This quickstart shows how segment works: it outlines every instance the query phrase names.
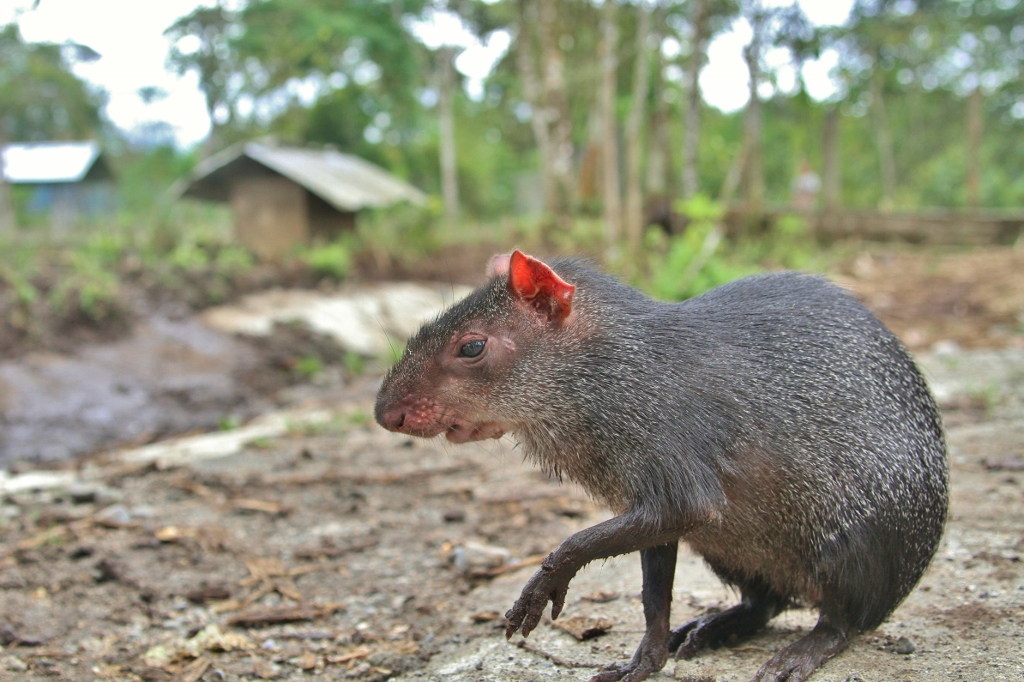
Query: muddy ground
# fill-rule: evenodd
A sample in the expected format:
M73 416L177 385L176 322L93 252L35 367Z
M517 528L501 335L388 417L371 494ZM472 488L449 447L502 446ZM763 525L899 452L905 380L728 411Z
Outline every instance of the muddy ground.
M81 458L42 473L0 478L6 492L0 511L0 679L141 680L585 680L602 664L629 658L642 632L639 560L629 555L587 568L573 583L559 629L545 623L527 640L504 641L502 618L539 559L569 534L607 517L575 488L556 484L524 464L512 441L457 446L390 435L372 424L373 376L350 380L327 401L314 398L284 417L225 432ZM819 672L817 680L1024 680L1024 335L1022 331L1024 254L1005 250L951 256L877 253L851 262L840 276L915 348L943 407L951 450L952 512L941 549L919 587L880 629L866 634ZM657 679L746 680L770 655L813 625L813 613L793 610L751 640L686 661L670 662ZM684 548L677 570L673 620L677 622L729 605L736 599ZM581 642L570 631L593 636Z

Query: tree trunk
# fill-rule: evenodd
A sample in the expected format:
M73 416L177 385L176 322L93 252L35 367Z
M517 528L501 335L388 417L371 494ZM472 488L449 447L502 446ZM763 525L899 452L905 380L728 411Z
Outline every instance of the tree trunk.
M520 0L517 4L518 13L517 66L524 97L531 111L531 125L541 158L541 178L543 187L545 211L550 214L555 213L556 197L553 169L554 165L552 146L549 131L548 112L547 107L542 104L534 54L534 47L529 28L537 23L537 9L534 3L529 0Z
M981 167L980 160L980 150L982 141L983 125L983 95L979 84L969 96L967 103L967 121L968 133L966 190L968 207L975 211L979 209L980 205Z
M568 222L574 194L572 128L569 112L565 78L564 55L558 43L560 29L554 0L539 0L539 29L543 78L545 118L548 124L552 150L551 167L556 192L554 210L556 216L563 225Z
M647 48L651 21L651 8L646 0L641 0L638 9L639 14L636 41L636 57L632 96L633 100L626 128L627 160L627 189L625 219L626 233L631 250L635 252L639 249L643 231L643 195L641 173L642 132L641 127L646 117L650 78L650 60Z
M685 131L683 155L683 196L690 199L699 192L698 155L702 101L699 88L699 76L705 62L709 29L709 15L708 0L696 0L693 9L693 40L688 82L687 104L685 118Z
M872 101L871 106L875 124L880 166L881 190L880 208L885 211L891 210L893 203L893 193L896 183L896 173L893 143L886 105L883 96L882 72L877 69L878 59L876 59L876 70L871 82Z
M685 290L713 257L724 237L725 229L722 220L717 220L706 236L700 249L679 278L680 288ZM749 147L746 140L742 144L739 152L733 160L723 182L717 202L725 208L732 202L735 193L740 183L740 179L746 164Z
M765 187L762 159L762 145L761 104L758 92L761 76L762 44L766 18L763 13L757 12L752 20L753 36L751 42L744 50L744 57L748 67L750 78L750 92L745 118L745 139L747 143L745 166L746 210L750 216L759 216L764 209Z
M661 198L666 198L668 187L672 185L671 157L669 155L671 140L668 124L668 108L664 93L664 81L662 75L664 65L661 49L655 49L651 56L655 63L652 72L652 97L654 104L650 119L650 140L647 152L646 186L649 195ZM664 38L663 22L665 17L659 12L655 16L655 45L661 45Z
M839 207L841 182L839 156L839 116L838 107L834 105L827 109L824 122L822 183L823 187L823 206L826 212L835 212Z
M606 0L602 14L601 29L602 34L601 53L601 82L599 102L603 135L603 158L604 212L606 235L606 243L609 249L614 249L621 238L621 219L622 215L615 113L616 76L617 60L616 50L617 46L616 6L614 0Z
M10 234L14 232L17 227L16 215L14 207L11 186L6 179L3 151L7 148L7 141L6 137L0 129L0 234ZM5 121L0 121L0 128L4 125Z
M454 86L453 62L455 55L454 47L441 47L436 54L437 62L440 159L441 180L445 219L449 226L458 225L459 202L457 176L456 149L453 108L452 103Z

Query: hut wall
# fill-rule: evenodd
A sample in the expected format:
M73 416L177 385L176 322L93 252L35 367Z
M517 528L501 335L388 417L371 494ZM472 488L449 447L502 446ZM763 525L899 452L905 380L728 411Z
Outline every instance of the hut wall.
M306 243L309 238L309 215L305 189L288 179L278 176L238 178L231 185L231 202L234 213L236 235L240 242L260 258L268 260L279 259L295 247Z
M335 240L343 233L354 231L356 224L356 214L352 212L342 213L313 193L306 192L310 234L310 238L313 243L323 243Z

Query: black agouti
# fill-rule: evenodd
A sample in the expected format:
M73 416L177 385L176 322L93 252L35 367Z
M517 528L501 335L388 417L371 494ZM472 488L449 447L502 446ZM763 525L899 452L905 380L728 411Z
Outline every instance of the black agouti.
M546 263L517 252L493 260L491 281L420 330L384 381L376 401L376 421L393 432L465 442L514 433L528 456L553 475L574 480L618 515L570 537L548 556L507 615L507 636L535 629L549 600L554 619L562 608L571 578L590 561L635 551L641 552L646 631L633 660L598 673L593 680L641 680L663 667L671 651L684 658L761 629L774 615L797 603L818 608L821 616L812 631L775 654L757 673L755 680L802 680L848 645L851 635L878 626L913 589L937 549L948 507L946 454L939 413L920 373L897 338L848 294L817 277L787 273L748 277L682 303L657 302L574 259ZM743 599L736 606L669 629L670 604L678 540L687 542L725 582L738 588Z

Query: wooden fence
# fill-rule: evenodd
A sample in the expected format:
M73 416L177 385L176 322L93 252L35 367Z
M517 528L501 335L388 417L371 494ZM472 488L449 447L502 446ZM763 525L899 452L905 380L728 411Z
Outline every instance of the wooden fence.
M770 210L759 220L755 220L755 231L769 231L781 217L796 214L803 216L819 239L830 240L857 238L872 241L897 241L920 244L941 245L1011 245L1019 242L1024 231L1024 212L1007 212L932 210L908 212L852 211L798 213L790 210ZM728 212L725 221L730 231L742 232L742 226L750 224L750 216L738 210Z

